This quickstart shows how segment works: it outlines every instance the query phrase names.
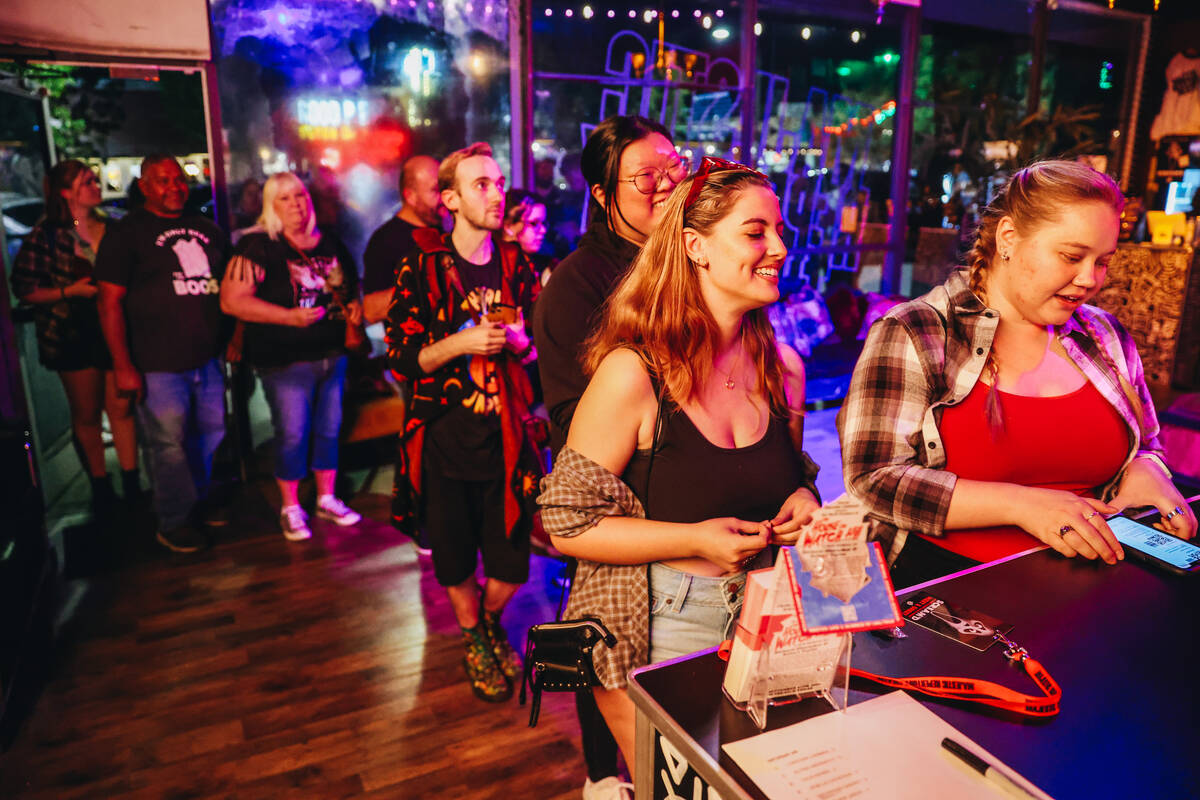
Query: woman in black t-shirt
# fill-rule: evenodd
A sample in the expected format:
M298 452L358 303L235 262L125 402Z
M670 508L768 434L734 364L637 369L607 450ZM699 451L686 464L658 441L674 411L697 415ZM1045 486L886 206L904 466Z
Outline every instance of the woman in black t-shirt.
M306 515L298 501L298 483L312 468L317 484L316 516L343 526L356 524L362 517L334 495L346 360L345 347L347 325L361 325L362 311L358 297L357 270L347 249L334 237L318 230L311 197L300 179L290 172L270 176L263 189L263 213L256 228L241 238L222 282L221 309L246 323L244 357L259 373L272 414L275 437L275 473L281 496L280 526L286 538L296 542L311 537Z
M57 163L46 177L45 217L36 224L18 251L12 273L13 292L23 303L33 306L41 364L58 373L68 400L74 437L92 482L93 506L102 511L115 497L106 470L100 411L108 413L114 444L123 473L123 488L127 502L141 496L137 462L136 432L131 398L118 395L112 371L112 361L100 328L96 300L98 289L92 275L96 252L107 228L105 219L94 212L102 197L96 174L81 161L70 159Z

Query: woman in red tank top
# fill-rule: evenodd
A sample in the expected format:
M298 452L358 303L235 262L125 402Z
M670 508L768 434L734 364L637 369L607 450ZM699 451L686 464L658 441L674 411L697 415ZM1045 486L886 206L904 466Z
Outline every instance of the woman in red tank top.
M967 265L925 296L897 307L871 329L839 419L847 489L871 508L880 537L889 542L898 587L943 574L957 566L993 559L1044 544L1063 554L1116 563L1124 554L1104 518L1128 506L1153 505L1165 515L1169 532L1190 539L1197 523L1162 463L1157 421L1135 345L1114 317L1086 303L1100 290L1116 246L1123 198L1113 180L1081 164L1048 160L1019 171L985 211Z

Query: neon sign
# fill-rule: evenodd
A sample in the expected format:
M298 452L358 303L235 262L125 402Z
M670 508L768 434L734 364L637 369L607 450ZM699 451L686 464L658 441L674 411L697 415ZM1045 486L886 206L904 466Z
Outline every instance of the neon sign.
M436 72L437 67L435 54L431 49L423 47L412 47L403 58L402 71L408 79L409 87L414 94L419 94L424 97L430 96L432 92L432 77Z
M296 118L299 124L298 134L301 139L320 141L354 140L358 134L357 128L365 128L369 122L367 101L363 100L320 98L300 98L296 104Z

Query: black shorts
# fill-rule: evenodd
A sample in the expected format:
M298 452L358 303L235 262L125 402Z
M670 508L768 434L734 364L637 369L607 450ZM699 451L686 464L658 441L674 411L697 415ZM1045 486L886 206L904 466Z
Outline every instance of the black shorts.
M518 531L511 540L504 533L504 478L483 481L459 480L428 470L424 474L424 490L425 526L432 554L436 579L441 586L456 586L474 575L481 551L486 577L514 584L524 583L528 579L529 563L529 533Z

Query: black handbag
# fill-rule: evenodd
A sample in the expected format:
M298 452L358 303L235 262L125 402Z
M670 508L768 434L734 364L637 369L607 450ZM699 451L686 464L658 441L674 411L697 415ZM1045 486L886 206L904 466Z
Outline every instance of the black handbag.
M531 690L532 697L529 726L535 728L540 711L541 693L545 691L581 691L600 685L592 659L592 650L597 642L602 641L609 647L616 645L616 638L597 617L586 617L578 619L552 622L532 626L528 632L520 704L525 704L527 687Z

